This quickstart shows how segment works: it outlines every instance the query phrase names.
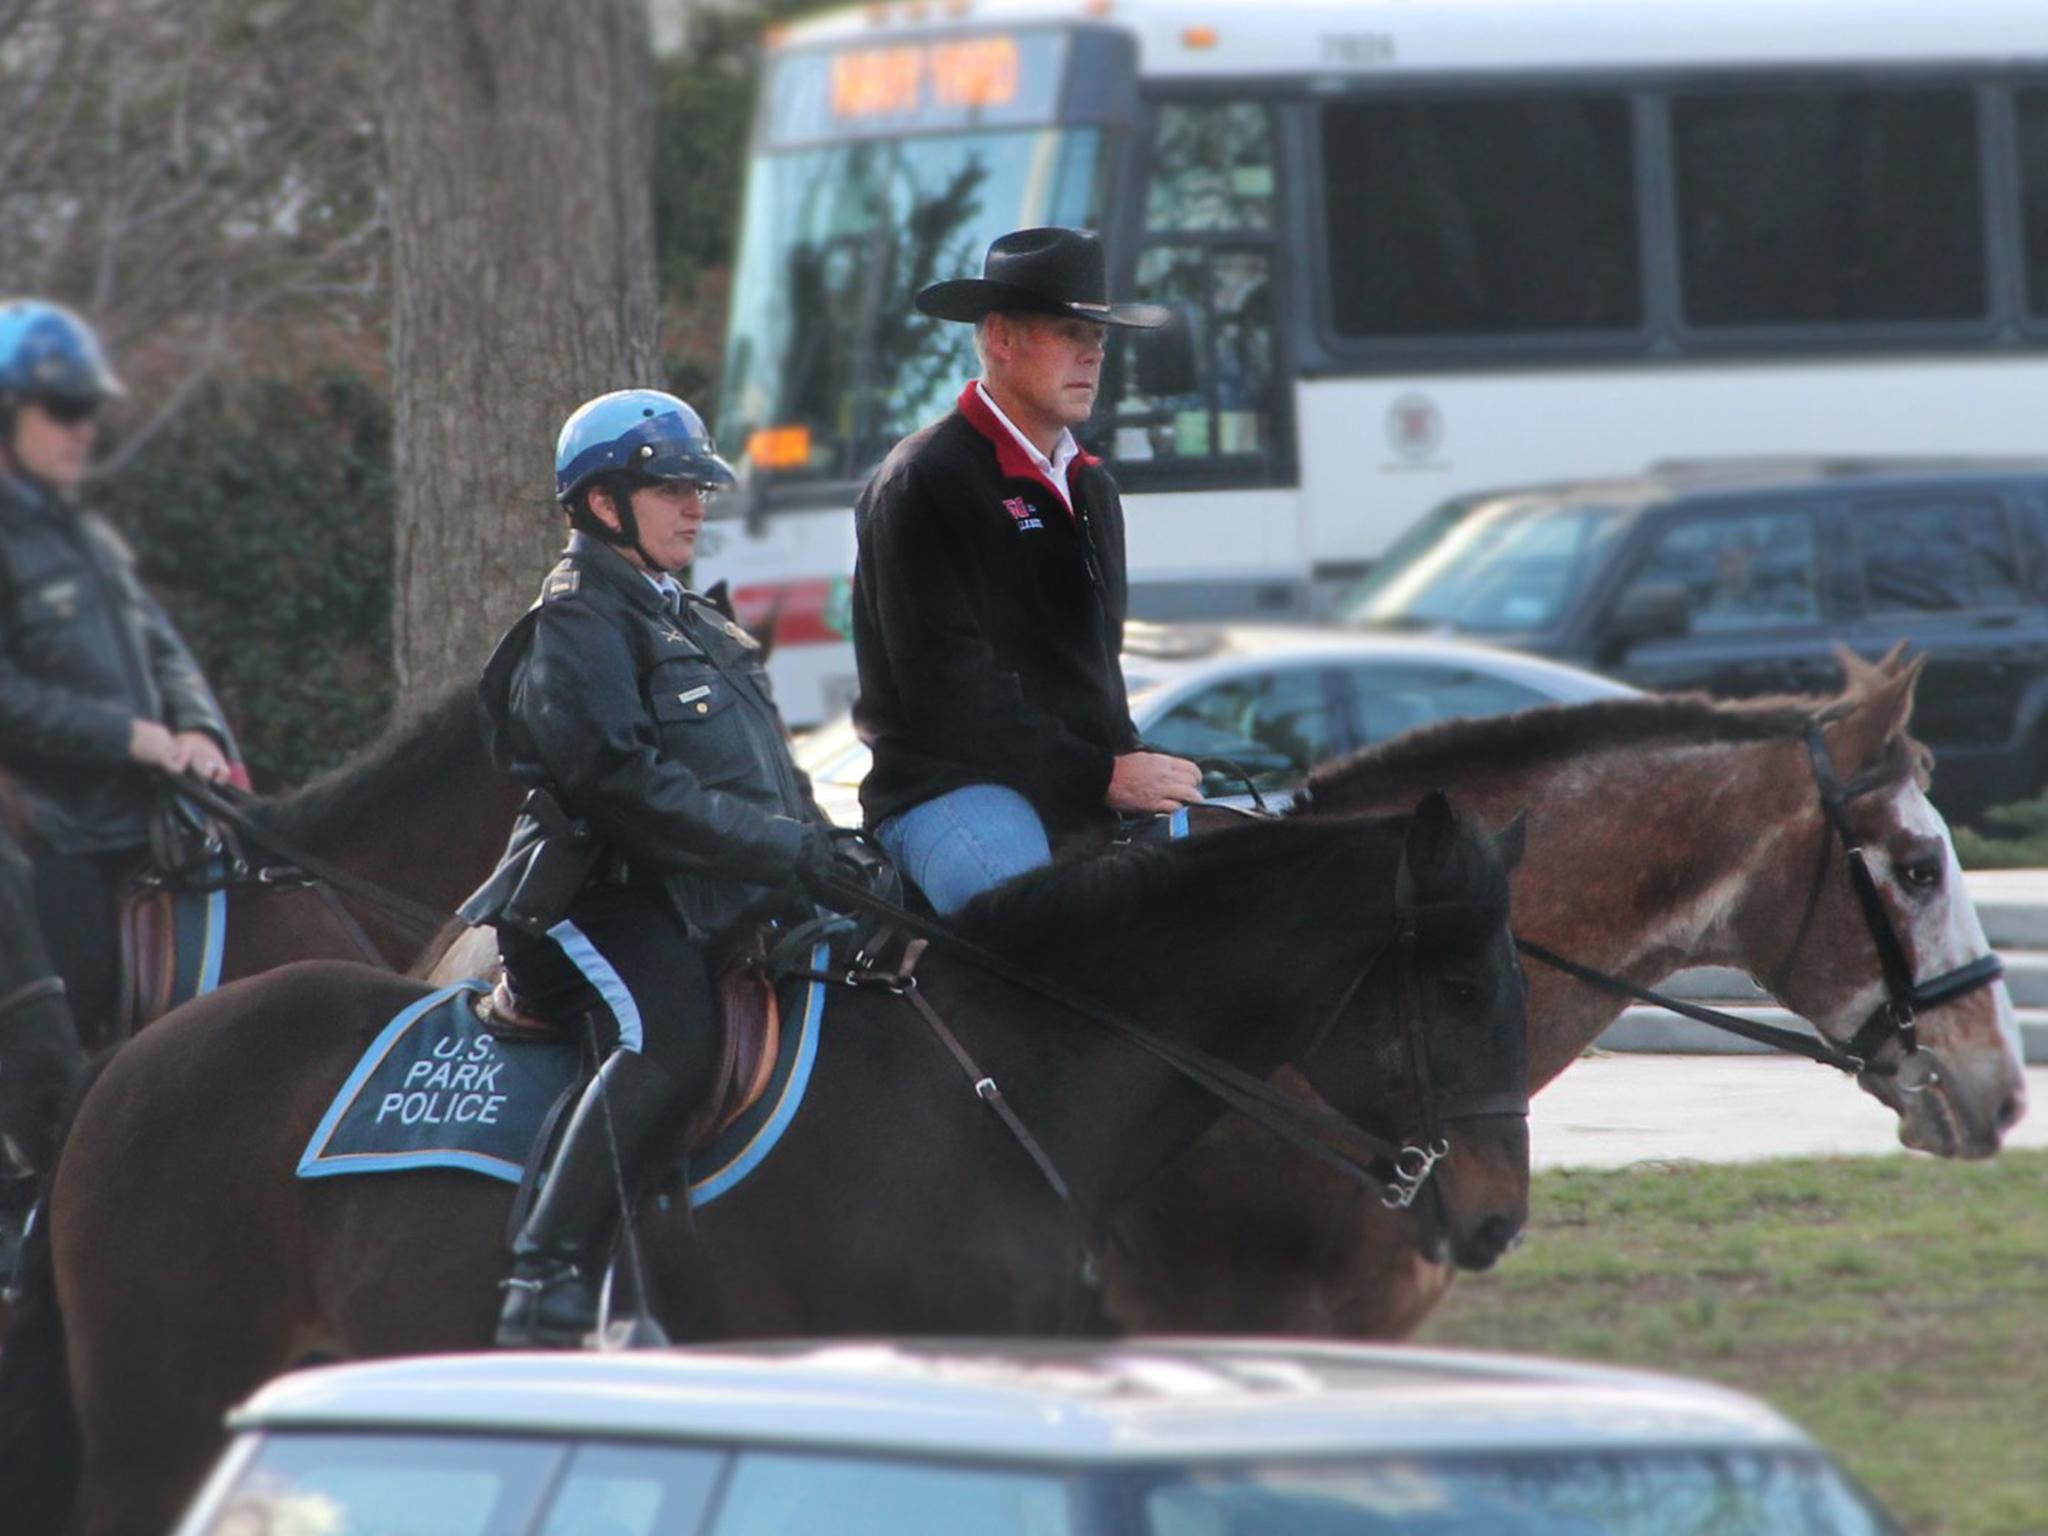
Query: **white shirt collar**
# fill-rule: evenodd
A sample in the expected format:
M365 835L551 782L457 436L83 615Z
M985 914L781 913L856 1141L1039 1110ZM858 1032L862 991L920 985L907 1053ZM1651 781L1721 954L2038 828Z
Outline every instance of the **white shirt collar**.
M682 590L680 583L672 576L666 573L656 573L641 571L643 576L663 598L674 606L679 606Z
M978 380L975 386L981 398L998 420L1046 477L1071 510L1071 497L1068 487L1067 472L1081 450L1070 429L1064 427L1050 459L1010 419L997 404L983 382Z

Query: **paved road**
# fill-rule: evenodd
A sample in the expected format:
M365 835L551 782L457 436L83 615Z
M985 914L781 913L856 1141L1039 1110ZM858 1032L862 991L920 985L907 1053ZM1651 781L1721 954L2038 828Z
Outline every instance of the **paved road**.
M1532 1149L1536 1167L1619 1166L1646 1160L1743 1161L1774 1157L1900 1154L1892 1113L1828 1069L1801 1060L1775 1058L1611 1054L1580 1061L1534 1099L1532 1107ZM2007 1139L2007 1148L2048 1146L2048 1067L2029 1068L2030 1114Z

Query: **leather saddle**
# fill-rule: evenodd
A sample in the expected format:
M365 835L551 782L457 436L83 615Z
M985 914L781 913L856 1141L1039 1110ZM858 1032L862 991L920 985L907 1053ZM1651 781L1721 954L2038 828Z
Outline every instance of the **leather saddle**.
M727 957L714 982L716 1046L715 1069L704 1105L689 1128L687 1145L693 1151L738 1119L762 1097L773 1077L781 1040L781 1007L767 968L764 938L757 934ZM501 977L478 1004L479 1019L493 1035L509 1041L557 1041L571 1038L570 1022L539 1014Z
M117 922L121 984L117 994L112 1040L127 1040L137 1029L161 1016L173 1005L177 971L177 908L174 893L162 886L130 885L123 890L118 903ZM90 1042L95 1048L113 1042Z

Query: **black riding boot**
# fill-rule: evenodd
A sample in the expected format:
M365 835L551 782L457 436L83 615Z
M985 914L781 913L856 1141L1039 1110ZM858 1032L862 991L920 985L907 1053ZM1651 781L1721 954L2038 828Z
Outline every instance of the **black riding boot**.
M617 1049L607 1059L577 1104L545 1185L513 1246L514 1264L496 1334L498 1347L578 1347L596 1325L600 1275L591 1272L590 1252L619 1213L613 1143L616 1139L618 1166L630 1182L640 1154L654 1134L670 1121L678 1087L668 1073L636 1052Z

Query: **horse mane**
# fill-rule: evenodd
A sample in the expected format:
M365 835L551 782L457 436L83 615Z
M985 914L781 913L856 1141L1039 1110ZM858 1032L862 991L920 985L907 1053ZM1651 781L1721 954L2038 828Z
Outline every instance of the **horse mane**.
M1081 977L1096 954L1115 965L1128 958L1128 936L1141 919L1156 931L1173 932L1199 908L1249 911L1266 899L1263 887L1284 879L1285 889L1352 898L1325 901L1333 917L1358 928L1362 939L1375 930L1374 916L1392 913L1394 869L1413 817L1405 814L1316 821L1258 820L1181 840L1124 846L1055 862L978 896L953 917L961 937L1017 958L1057 954L1062 971ZM1433 911L1478 916L1480 931L1506 914L1507 879L1481 837L1461 836L1458 857L1442 888L1418 891ZM1359 878L1368 869L1384 878Z
M459 683L415 708L397 713L378 738L340 765L285 795L257 803L252 810L259 821L284 838L316 850L360 829L360 823L445 782L482 756L486 720L472 684Z
M1797 737L1848 712L1874 683L1857 678L1838 699L1785 696L1723 701L1701 694L1650 695L1541 706L1506 715L1454 718L1420 728L1319 767L1310 774L1289 815L1308 810L1319 801L1349 803L1417 784L1455 783L1477 764L1508 775L1610 750L1748 743ZM1864 777L1869 788L1883 787L1912 774L1926 775L1932 761L1922 745L1901 736Z

